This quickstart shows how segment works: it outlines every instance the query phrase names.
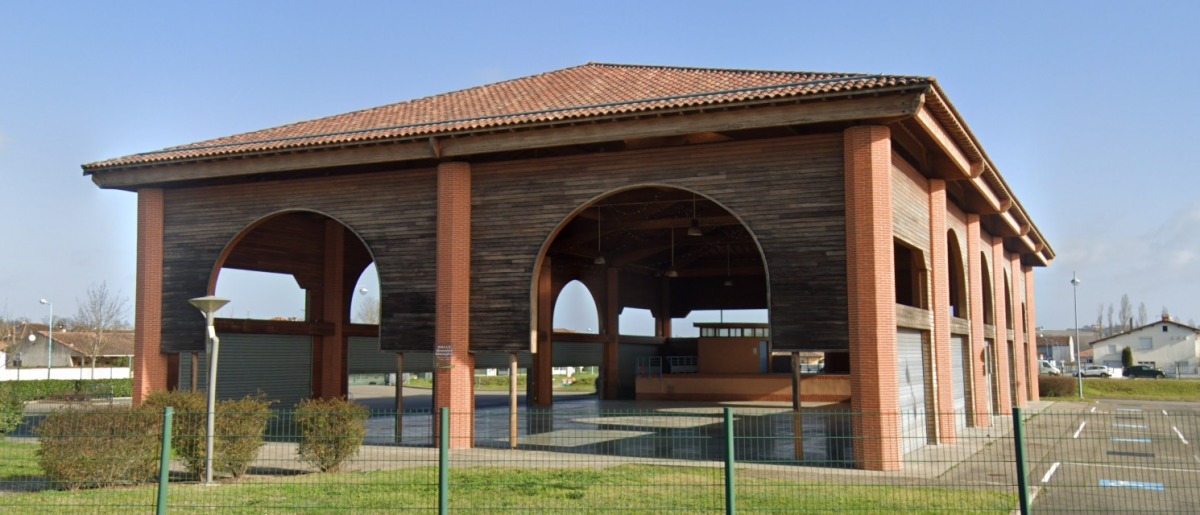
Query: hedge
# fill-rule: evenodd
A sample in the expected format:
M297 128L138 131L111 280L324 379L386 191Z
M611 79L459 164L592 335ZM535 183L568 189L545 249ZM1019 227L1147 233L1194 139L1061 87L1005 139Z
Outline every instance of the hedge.
M271 402L259 397L249 397L239 400L224 400L217 403L216 407L213 467L214 475L221 474L239 478L246 472L265 442L264 436L268 422L274 416L270 409ZM194 477L200 478L204 472L207 435L207 397L201 392L167 391L151 393L143 404L144 408L161 413L164 407L171 406L175 411L172 435L172 447Z
M0 382L0 397L14 396L25 401L40 400L55 396L64 396L75 393L83 392L109 391L104 385L110 386L114 397L132 397L132 379L61 380L29 380Z
M36 453L39 466L56 487L70 490L140 484L152 479L158 469L162 423L161 415L149 411L124 408L106 408L102 409L68 409L52 413L35 429L41 443Z

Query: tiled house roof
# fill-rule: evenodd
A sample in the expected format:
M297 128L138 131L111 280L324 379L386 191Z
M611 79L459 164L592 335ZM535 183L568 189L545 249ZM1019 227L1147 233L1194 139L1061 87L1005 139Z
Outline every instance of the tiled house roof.
M104 333L104 344L100 351L99 356L128 356L134 354L134 333L130 331L113 331ZM88 355L94 337L93 333L81 332L54 331L53 336L54 344L66 346L81 355ZM48 331L38 331L42 337L49 337Z
M84 171L303 148L509 129L533 125L569 123L601 118L833 94L931 86L934 79L910 76L831 73L756 71L589 63L589 64L394 104L84 165Z

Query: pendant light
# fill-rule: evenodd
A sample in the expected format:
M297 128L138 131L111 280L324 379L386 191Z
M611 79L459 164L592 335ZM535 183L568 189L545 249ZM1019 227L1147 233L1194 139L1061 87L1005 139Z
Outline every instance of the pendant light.
M693 192L692 218L686 235L695 237L702 236L703 233L697 217L696 202L696 196Z
M669 229L670 233L670 266L665 273L665 277L674 278L678 277L678 273L675 268L674 257L674 233L673 229Z
M593 261L595 265L605 265L606 261L602 253L601 240L602 236L601 225L601 213L600 206L597 205L597 256Z

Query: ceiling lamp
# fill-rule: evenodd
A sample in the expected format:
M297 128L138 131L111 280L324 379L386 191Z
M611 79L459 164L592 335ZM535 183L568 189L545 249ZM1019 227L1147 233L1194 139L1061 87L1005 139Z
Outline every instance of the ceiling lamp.
M601 242L602 234L601 230L600 207L601 206L597 205L597 256L593 262L596 265L605 265L606 261L602 253Z
M726 278L723 283L725 287L729 287L733 286L733 282L731 278L730 271L730 246L727 245L727 269Z
M702 236L703 233L698 219L696 215L697 214L696 207L696 197L694 193L693 195L692 218L686 235L695 237Z
M674 278L678 277L678 272L675 268L674 257L674 233L673 229L669 229L670 233L670 266L665 273L665 277Z

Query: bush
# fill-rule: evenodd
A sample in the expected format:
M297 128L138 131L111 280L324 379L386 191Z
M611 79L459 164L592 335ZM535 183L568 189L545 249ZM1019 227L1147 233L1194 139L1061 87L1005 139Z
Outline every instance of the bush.
M10 390L0 390L0 437L14 430L23 422L24 414L24 404L20 396Z
M1077 387L1078 379L1073 377L1059 377L1041 376L1039 379L1039 395L1042 397L1078 397L1078 392Z
M366 421L369 416L369 411L366 407L341 399L312 399L303 401L298 405L295 415L295 421L299 429L301 438L298 449L298 453L301 461L312 465L322 472L338 471L344 461L354 456L358 452L366 434Z
M238 401L225 400L217 402L214 426L214 448L213 465L214 475L223 474L239 478L246 472L264 443L264 436L268 422L273 416L270 407L271 402L259 397L247 397ZM204 473L207 436L207 400L205 394L198 392L171 391L152 393L143 404L146 408L161 412L164 407L171 406L175 411L172 441L173 448L191 474L198 478Z
M96 380L35 380L13 381L0 383L0 396L11 394L25 400L39 400L54 396L64 396L74 393L82 392L107 391L110 386L114 397L132 397L132 379L98 379Z
M38 463L46 476L58 486L71 490L137 484L153 479L158 470L162 426L160 416L145 410L131 410L127 408L105 408L101 409L69 409L50 414L36 430L40 440L40 447L37 452Z

